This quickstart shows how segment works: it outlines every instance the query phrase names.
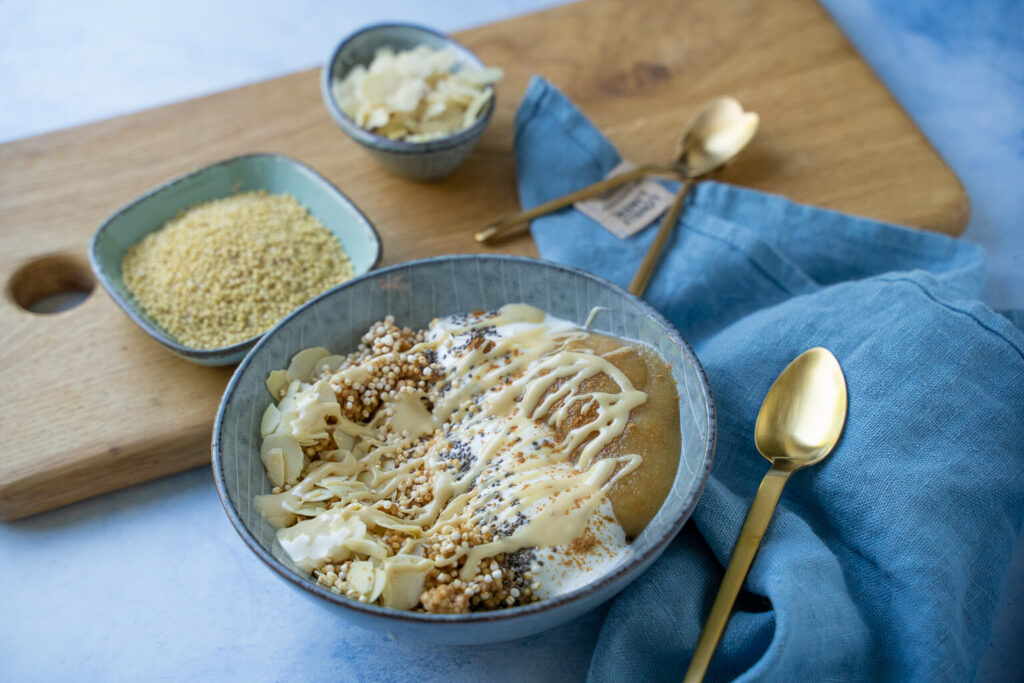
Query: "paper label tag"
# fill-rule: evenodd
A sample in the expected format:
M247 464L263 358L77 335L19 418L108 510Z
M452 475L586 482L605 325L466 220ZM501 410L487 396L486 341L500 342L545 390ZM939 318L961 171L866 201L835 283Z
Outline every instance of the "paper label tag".
M575 208L594 220L619 238L624 239L638 232L649 225L665 212L674 200L674 194L650 177L645 177L608 190L593 198L574 203ZM622 161L605 176L610 177L632 170L636 166L628 161Z

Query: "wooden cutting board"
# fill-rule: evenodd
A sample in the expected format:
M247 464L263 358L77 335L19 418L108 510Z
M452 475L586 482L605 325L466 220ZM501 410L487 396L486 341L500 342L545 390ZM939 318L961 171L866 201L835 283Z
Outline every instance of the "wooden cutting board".
M6 291L0 306L0 351L5 389L0 395L0 519L23 516L208 462L212 420L231 369L202 368L174 357L134 326L100 288L71 311L50 315L31 314L17 304L57 286L89 286L85 250L95 228L110 213L145 190L209 162L253 151L277 151L308 163L346 192L374 222L383 239L384 265L437 254L485 251L470 238L474 229L517 208L511 143L513 114L532 73L556 83L633 161L664 160L671 154L682 124L698 104L715 95L732 94L762 116L762 129L751 147L722 176L722 180L786 195L796 200L957 235L964 228L969 207L962 187L820 7L811 0L763 3L755 0L592 0L467 31L456 36L486 62L505 68L494 120L474 154L450 179L425 186L389 176L335 127L321 103L316 69L222 93L0 146L0 279ZM501 251L536 256L532 241L527 237L500 246Z

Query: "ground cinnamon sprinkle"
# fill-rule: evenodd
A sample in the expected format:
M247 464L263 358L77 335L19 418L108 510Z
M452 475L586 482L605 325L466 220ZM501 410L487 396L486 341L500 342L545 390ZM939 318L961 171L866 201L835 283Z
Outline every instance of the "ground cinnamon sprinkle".
M590 552L597 544L597 540L593 533L588 530L569 545L569 549L572 553L577 554L584 555Z

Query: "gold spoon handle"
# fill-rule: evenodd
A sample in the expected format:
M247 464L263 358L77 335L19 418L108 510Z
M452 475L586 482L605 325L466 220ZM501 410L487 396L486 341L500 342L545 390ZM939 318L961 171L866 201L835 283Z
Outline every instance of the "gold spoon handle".
M651 244L632 281L629 286L628 291L637 296L642 296L660 256L663 249L677 222L684 206L686 196L693 183L693 178L687 178L683 182L673 202L668 209Z
M694 655L684 679L684 683L697 683L703 680L713 654L724 631L735 601L747 575L788 478L793 470L781 470L773 466L763 479L742 528L718 593L696 647Z
M486 242L500 235L507 236L513 234L510 229L538 217L598 194L612 188L650 174L657 174L678 176L679 172L672 166L660 164L644 164L624 173L602 180L563 196L539 205L529 210L506 217L489 225L475 235L476 242Z

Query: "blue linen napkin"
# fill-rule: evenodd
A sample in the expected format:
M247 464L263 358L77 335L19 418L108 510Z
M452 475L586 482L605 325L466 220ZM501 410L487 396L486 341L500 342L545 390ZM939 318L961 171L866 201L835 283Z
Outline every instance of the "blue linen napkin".
M753 445L754 421L765 392L785 365L802 351L818 345L832 349L845 371L849 392L848 418L841 442L827 461L792 476L711 666L708 680L967 680L973 675L986 644L1004 575L1024 517L1024 333L978 302L985 264L982 250L966 242L797 204L783 198L706 181L696 187L645 295L692 343L707 372L718 415L718 441L712 477L688 525L651 569L615 600L602 627L589 675L593 681L680 680L687 666L757 485L769 466ZM599 179L620 160L616 151L564 96L543 80L534 78L517 113L514 134L521 205L527 208ZM655 226L623 242L582 214L570 209L533 221L533 234L543 258L584 268L626 286L653 237Z

